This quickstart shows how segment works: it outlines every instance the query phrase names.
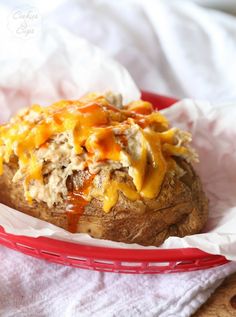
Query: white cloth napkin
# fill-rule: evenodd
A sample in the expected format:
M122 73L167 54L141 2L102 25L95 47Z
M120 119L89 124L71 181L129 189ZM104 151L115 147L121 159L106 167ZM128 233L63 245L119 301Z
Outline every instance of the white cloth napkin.
M208 270L195 272L160 275L137 275L110 273L105 273L65 267L40 261L1 247L0 252L1 267L0 272L0 285L1 289L0 300L0 315L6 317L44 317L48 316L63 317L79 316L88 317L94 316L99 317L112 317L116 316L123 317L148 317L153 316L164 317L168 316L177 317L188 316L200 306L228 274L236 270L236 263Z
M104 49L112 56L125 65L141 88L178 97L189 97L209 100L220 103L236 100L236 83L235 79L236 67L236 19L225 14L200 8L188 2L178 1L170 3L166 1L110 1L106 0L88 1L73 2L61 2L58 6L50 5L50 10L37 2L31 2L41 15L42 25L38 23L33 27L36 31L49 22L59 23L77 35L83 36ZM0 288L0 316L51 316L161 316L186 317L191 315L210 295L221 282L224 277L236 270L236 264L232 263L213 269L188 273L160 275L126 275L86 271L48 263L33 259L0 246ZM23 3L11 1L11 6L2 10L1 23L10 23L9 32L14 32L14 20L9 22L9 10L20 8L23 12L28 10ZM22 49L27 38L12 34L22 41ZM26 16L23 20L28 27L33 25Z

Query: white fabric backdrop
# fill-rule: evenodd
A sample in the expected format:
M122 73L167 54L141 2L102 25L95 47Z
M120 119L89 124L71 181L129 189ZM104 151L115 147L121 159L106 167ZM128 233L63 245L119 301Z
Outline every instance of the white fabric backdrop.
M128 69L140 88L162 93L182 98L186 97L202 99L219 102L236 101L236 83L235 79L236 67L235 51L236 47L236 37L235 18L217 11L201 8L188 1L157 1L153 0L141 1L108 1L104 0L88 1L75 1L69 8L66 3L49 14L47 18L65 26L74 33L85 37L108 52ZM70 19L65 18L66 14Z
M125 65L135 79L140 88L178 97L188 97L209 100L216 103L232 102L236 100L236 18L225 14L198 7L188 2L180 1L117 1L102 0L90 1L83 0L67 2L61 1L56 4L54 0L47 8L39 2L35 1L31 3L40 12L42 23L37 25L37 30L41 32L47 23L59 23L75 34L85 37L105 50L112 56ZM225 276L236 270L236 264L232 264L206 271L162 276L137 276L92 272L64 267L32 259L0 246L0 288L0 316L7 316L129 316L188 316L202 304ZM26 7L21 1L2 2L0 9L1 27L3 31L9 33L9 41L22 41L22 49L18 54L24 54L26 40L34 46L34 38L28 39L16 37L9 23L9 16L17 7L24 11ZM4 46L1 42L0 50L4 51ZM31 22L26 17L26 25Z

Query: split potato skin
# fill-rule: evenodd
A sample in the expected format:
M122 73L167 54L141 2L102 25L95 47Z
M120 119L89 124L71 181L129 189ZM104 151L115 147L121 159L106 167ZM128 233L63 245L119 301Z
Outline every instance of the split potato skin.
M144 198L136 201L131 201L120 191L118 201L108 214L104 212L102 202L94 197L88 204L79 219L76 232L87 233L95 238L110 240L127 243L135 243L146 246L150 245L155 246L159 246L170 236L176 236L181 237L198 233L202 230L207 220L208 214L208 201L203 191L201 183L192 166L183 159L179 158L175 158L176 163L185 172L183 176L178 176L167 172L159 194L155 199L148 199ZM4 172L0 179L0 202L27 214L68 230L68 218L66 210L66 201L51 208L44 203L34 202L30 205L24 197L24 191L22 182L15 183L11 182L17 169L17 164L14 160L4 166ZM125 169L115 170L108 176L113 180L117 180L125 182L134 188L132 180ZM78 172L76 176L72 176L70 182L75 185L76 181L83 176L83 172Z

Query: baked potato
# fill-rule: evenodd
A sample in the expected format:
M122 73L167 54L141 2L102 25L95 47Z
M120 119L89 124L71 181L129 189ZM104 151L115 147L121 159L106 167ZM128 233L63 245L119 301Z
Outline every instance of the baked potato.
M192 140L190 134L175 128L170 128L167 120L147 102L139 101L123 106L118 97L92 94L77 101L63 101L46 108L35 105L21 112L7 124L0 127L0 202L27 214L51 223L70 231L86 233L95 238L145 245L159 246L170 236L182 237L200 232L206 222L208 213L208 201L203 191L201 183L191 164L198 157L188 143Z

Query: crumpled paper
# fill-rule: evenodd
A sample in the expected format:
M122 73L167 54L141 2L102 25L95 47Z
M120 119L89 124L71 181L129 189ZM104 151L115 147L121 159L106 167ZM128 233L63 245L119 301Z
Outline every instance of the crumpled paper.
M127 70L97 47L91 44L85 39L77 37L61 28L52 26L47 26L42 31L41 36L23 41L15 37L13 41L7 37L1 39L2 45L0 60L0 123L8 120L10 116L23 107L36 103L43 105L48 105L61 99L76 99L85 94L92 91L97 91L101 92L110 91L117 93L121 93L125 102L140 98L140 92ZM21 49L24 44L24 50Z
M76 39L70 34L62 30L58 30L48 29L47 35L36 40L31 45L32 54L23 58L14 59L14 63L6 63L5 59L0 60L1 67L0 84L1 120L5 122L17 109L34 103L49 104L57 100L64 98L74 99L89 91L100 91L111 90L122 93L126 101L139 99L140 93L126 70L117 63L110 59L98 49L82 39ZM193 138L193 144L200 156L200 163L195 166L202 180L205 191L210 201L210 213L206 228L203 233L182 238L171 237L159 248L175 248L196 247L212 254L221 254L230 260L236 260L236 255L234 251L236 244L236 145L236 127L235 123L236 113L236 105L224 105L216 107L206 102L188 100L184 100L163 111L173 125L192 132ZM34 218L0 204L0 223L8 233L35 237L44 236L91 245L123 248L156 249L156 247L144 247L137 244L126 244L103 240L94 239L86 234L72 234L51 224ZM40 49L40 53L36 52Z

